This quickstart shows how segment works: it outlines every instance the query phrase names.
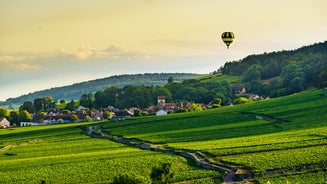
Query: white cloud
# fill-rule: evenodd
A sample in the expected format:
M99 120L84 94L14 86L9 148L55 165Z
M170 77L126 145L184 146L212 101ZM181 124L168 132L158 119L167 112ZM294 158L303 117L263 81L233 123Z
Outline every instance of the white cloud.
M7 54L1 55L0 53L0 63L7 63L12 62L23 61L31 59L37 57L29 54L20 53L16 53L14 54Z
M196 46L198 47L207 45L211 45L216 42L212 41L206 41L188 40L173 40L163 39L159 39L157 40L152 40L144 42L145 45L156 46L167 46L184 47L192 47Z
M43 61L56 59L57 60L61 60L66 62L69 61L76 61L74 62L91 60L108 59L120 59L125 60L123 59L140 58L146 58L149 54L143 52L137 51L133 51L121 46L117 45L112 45L107 48L103 50L90 47L91 46L82 46L76 50L56 50L44 52L36 53L8 53L4 54L0 53L0 63L5 63L12 62L10 63L31 62L37 62L43 60Z
M75 55L78 59L83 60L85 60L89 58L93 55L94 52L92 48L90 47L83 47L81 48L77 51L76 51Z
M18 63L14 64L9 64L9 67L15 69L13 70L22 71L37 71L41 70L41 66L37 65L34 65L26 63Z

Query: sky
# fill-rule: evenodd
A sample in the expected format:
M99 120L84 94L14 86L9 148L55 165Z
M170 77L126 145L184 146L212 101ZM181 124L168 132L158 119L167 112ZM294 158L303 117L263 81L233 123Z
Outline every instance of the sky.
M327 40L327 0L321 0L210 0L68 0L0 0L0 101L43 89L68 85L79 82L123 74L181 72L206 74L215 71L228 61L239 60L249 55L282 50L291 50ZM232 31L235 35L235 39L228 50L221 39L221 34L226 31Z

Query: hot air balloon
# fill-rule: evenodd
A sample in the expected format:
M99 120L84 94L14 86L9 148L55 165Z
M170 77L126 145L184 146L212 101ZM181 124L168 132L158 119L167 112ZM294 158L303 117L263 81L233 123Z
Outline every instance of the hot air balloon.
M229 47L229 45L233 42L234 38L234 33L232 32L223 32L221 37L224 42L227 46L228 49Z

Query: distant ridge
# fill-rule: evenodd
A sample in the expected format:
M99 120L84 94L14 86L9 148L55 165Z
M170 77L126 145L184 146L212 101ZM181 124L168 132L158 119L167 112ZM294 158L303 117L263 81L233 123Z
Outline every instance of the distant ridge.
M167 83L168 78L172 77L175 82L177 82L202 76L204 74L184 73L146 73L144 74L132 74L116 75L104 78L82 82L66 86L52 88L31 93L15 98L10 98L0 104L2 106L13 104L21 104L27 101L33 101L35 98L51 96L55 99L75 100L80 98L82 94L91 92L93 93L100 90L104 90L112 86L115 86L121 88L127 85L134 85L157 86L161 86Z

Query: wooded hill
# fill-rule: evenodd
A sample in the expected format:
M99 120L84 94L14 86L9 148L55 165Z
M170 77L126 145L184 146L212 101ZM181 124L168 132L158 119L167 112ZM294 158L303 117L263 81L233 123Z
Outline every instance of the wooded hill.
M17 104L22 104L26 101L32 101L36 98L51 96L55 99L75 100L80 98L83 94L88 93L94 93L99 90L104 90L113 86L121 88L127 85L134 85L138 86L142 85L147 86L161 86L167 83L168 78L172 77L175 82L181 81L194 78L201 76L201 74L183 73L145 73L147 74L116 75L105 78L93 80L88 81L66 86L53 88L35 92L15 98L9 98L4 102L0 103L0 106L4 105Z
M217 71L227 75L243 76L243 84L246 86L247 90L253 93L261 94L267 96L274 97L286 95L301 91L307 88L314 86L320 88L327 86L327 41L324 42L302 47L298 49L289 51L282 51L248 56L243 59L238 61L228 62Z

